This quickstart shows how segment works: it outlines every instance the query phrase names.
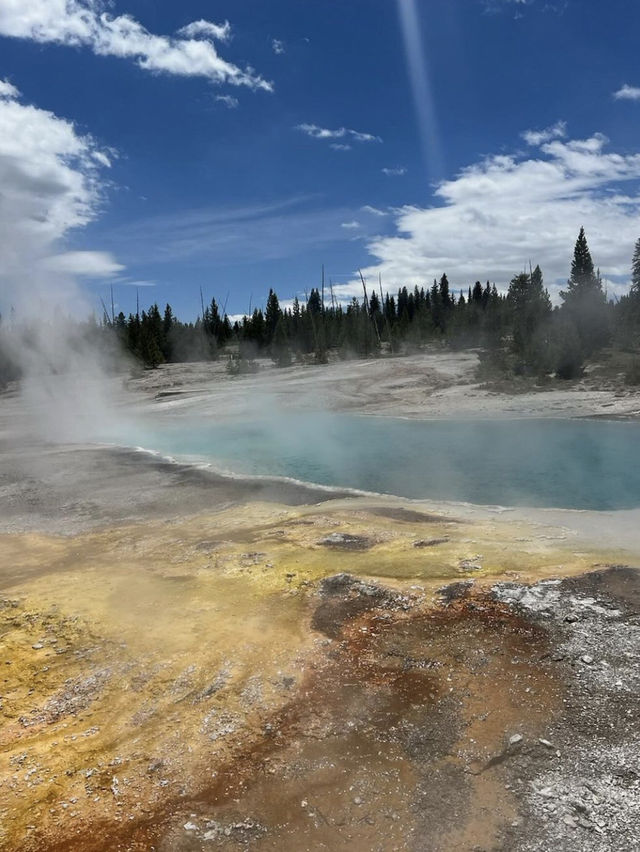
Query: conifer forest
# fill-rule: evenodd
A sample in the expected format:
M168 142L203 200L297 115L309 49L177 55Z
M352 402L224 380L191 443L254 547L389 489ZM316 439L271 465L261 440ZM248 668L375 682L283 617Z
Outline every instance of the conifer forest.
M326 363L330 357L359 358L404 354L429 344L480 351L481 369L497 374L568 380L580 378L587 363L606 348L627 354L625 381L630 384L640 384L640 238L636 243L631 264L631 284L629 293L616 301L608 299L600 271L596 268L582 227L575 244L567 285L560 293L561 304L553 306L539 265L514 275L504 294L493 283L477 281L461 291L452 290L445 272L429 286L400 287L394 294L384 290L381 282L367 282L362 276L362 295L346 304L337 301L330 286L316 288L283 308L276 292L270 288L264 311L258 307L240 320L231 321L214 298L207 304L202 298L202 311L194 322L185 322L176 317L169 303L163 310L156 304L128 315L111 311L102 302L102 317L81 323L69 321L69 337L97 337L103 349L114 354L122 350L146 368L154 368L163 363L226 359L230 375L256 371L256 358L270 357L276 366L285 367L295 363ZM12 361L10 348L0 339L0 381L4 384L19 376L19 367ZM30 328L20 329L21 341L29 340Z

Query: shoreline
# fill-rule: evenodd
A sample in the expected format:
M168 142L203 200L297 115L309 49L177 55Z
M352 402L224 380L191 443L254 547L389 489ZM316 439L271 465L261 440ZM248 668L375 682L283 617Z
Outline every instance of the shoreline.
M105 444L65 445L42 445L39 469L41 491L50 490L39 511L28 482L22 487L15 478L11 508L0 521L0 534L43 532L72 535L93 529L104 530L131 522L145 523L159 517L176 520L205 515L223 505L239 505L258 500L290 505L326 505L336 507L353 503L411 507L434 514L483 522L498 518L504 522L515 521L553 529L563 529L574 537L575 544L594 548L615 547L640 560L640 507L610 510L484 504L429 498L412 498L351 488L322 485L289 477L222 472L207 462L188 462L153 450ZM96 475L100 469L111 471L110 478L121 479L120 486L108 490L103 501L89 498L99 487ZM70 459L75 466L66 483L56 470ZM130 490L145 489L135 508L129 503ZM172 499L171 489L177 481L184 497L179 503ZM48 461L48 474L41 465ZM28 515L25 502L30 501Z

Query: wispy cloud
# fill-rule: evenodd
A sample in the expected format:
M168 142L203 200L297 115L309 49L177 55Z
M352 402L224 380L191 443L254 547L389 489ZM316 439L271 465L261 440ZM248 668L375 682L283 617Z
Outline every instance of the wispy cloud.
M187 38L194 38L203 37L227 42L231 37L231 26L228 20L222 24L218 24L202 19L199 20L192 22L177 31L177 35Z
M330 148L337 151L347 151L352 150L352 146L348 144L342 143L331 143Z
M534 4L535 0L480 0L485 12L492 13L496 13L508 10L515 10L516 16L523 7Z
M387 215L387 212L375 207L371 205L365 205L361 207L362 212L363 212L379 217L383 217Z
M238 108L239 104L239 100L231 95L218 95L215 97L215 101L221 103L229 109L234 109Z
M567 126L565 121L558 121L553 125L541 130L526 130L521 135L528 145L535 146L539 146L554 139L566 137L567 131Z
M406 175L407 171L406 167L396 166L398 167L385 167L381 169L382 173L389 177L401 176Z
M283 55L286 51L286 49L283 40L273 38L272 43L272 48L273 52L277 55Z
M219 207L181 211L171 214L149 217L117 227L102 235L103 244L114 251L133 270L139 265L156 267L177 264L182 268L216 262L221 264L244 265L248 262L247 245L251 245L250 262L265 262L300 256L313 249L350 240L355 233L367 234L367 228L341 227L357 221L357 210L346 206L327 208L320 205L317 197L304 196L285 199L278 202L237 207Z
M203 77L216 84L227 84L271 91L273 86L249 68L243 69L223 59L218 53L213 40L226 41L230 38L230 24L217 24L203 20L192 22L181 29L176 37L152 34L131 16L126 14L115 16L109 15L110 4L102 0L1 0L0 5L0 35L46 43L89 48L97 55L133 59L141 69L155 73L164 73L178 76Z
M536 6L542 13L552 13L560 15L564 13L568 7L570 0L480 0L485 12L490 13L511 12L516 20L523 17L525 7Z
M298 125L294 128L312 138L322 140L348 139L358 142L383 142L382 138L376 135L361 132L344 127L332 129L322 127L315 124L304 123Z
M622 154L608 151L606 136L596 134L586 139L555 139L545 143L533 155L495 155L469 166L452 179L441 183L435 192L436 203L430 207L407 206L396 212L396 236L375 238L367 247L377 261L364 274L375 277L380 272L387 283L422 284L446 272L453 286L466 288L478 278L489 279L503 287L530 259L540 264L551 292L556 294L568 277L573 246L580 226L584 224L595 261L601 268L603 275L619 284L610 285L610 293L626 291L631 257L637 236L640 213L640 153Z
M614 99L619 100L629 100L636 101L640 100L640 87L636 87L625 84L613 94Z
M341 223L341 228L348 230L355 230L361 228L360 222L356 220L352 220L350 221Z
M113 279L113 284L120 286L143 288L153 287L157 286L157 282L147 279L138 279L127 277L122 277L120 276Z

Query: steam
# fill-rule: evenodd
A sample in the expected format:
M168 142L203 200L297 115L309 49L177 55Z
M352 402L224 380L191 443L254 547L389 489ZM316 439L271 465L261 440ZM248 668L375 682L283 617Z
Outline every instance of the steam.
M88 225L100 208L103 186L101 173L110 166L113 153L101 149L91 137L80 135L71 122L34 105L24 104L14 83L0 80L0 255L3 260L0 270L0 348L5 366L8 359L22 375L21 390L34 429L42 435L57 440L79 440L97 437L97 423L104 427L113 408L107 392L103 351L96 347L97 329L85 321L92 311L79 282L82 275L106 277L122 269L107 253L86 251L64 252L64 240L72 230Z

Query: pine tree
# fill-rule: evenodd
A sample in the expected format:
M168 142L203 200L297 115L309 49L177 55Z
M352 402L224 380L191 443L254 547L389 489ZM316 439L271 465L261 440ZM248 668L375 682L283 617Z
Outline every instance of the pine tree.
M571 272L566 291L562 291L561 295L565 302L569 302L574 298L579 298L587 292L599 292L604 297L600 280L595 274L593 261L588 246L584 228L581 227L575 246L571 267Z
M543 278L541 268L537 265L531 274L522 273L514 277L509 285L508 298L512 314L512 333L513 349L522 360L520 367L539 371L548 365L545 351L548 347L545 336L541 333L544 325L548 322L552 309L549 295L543 284Z
M630 292L629 294L631 298L636 304L640 305L640 237L636 242L632 262L631 272L632 271Z
M166 361L170 361L173 353L173 347L172 334L175 320L171 306L167 303L164 312L162 330L162 353Z
M267 345L272 342L276 328L282 316L278 298L274 290L270 288L264 317L265 323L265 332Z
M316 288L312 288L308 301L307 306L307 311L313 314L319 314L322 309L322 302L319 290Z
M575 246L570 275L567 285L567 289L560 294L563 300L563 309L575 326L584 355L591 354L604 345L609 335L606 299L600 275L595 273L594 266L583 227L581 227Z
M439 291L442 304L445 309L449 308L452 304L452 300L450 295L450 291L448 279L445 272L445 274L443 274L439 283Z
M281 316L278 321L275 329L271 346L271 356L275 365L279 367L287 367L291 365L291 354L284 326L283 317Z

